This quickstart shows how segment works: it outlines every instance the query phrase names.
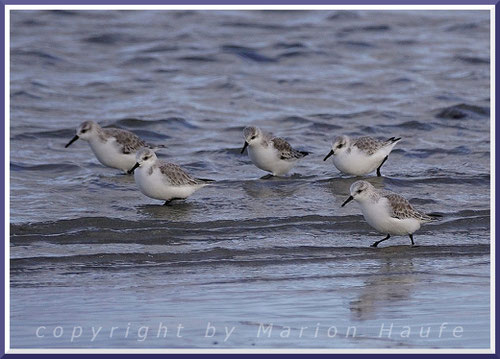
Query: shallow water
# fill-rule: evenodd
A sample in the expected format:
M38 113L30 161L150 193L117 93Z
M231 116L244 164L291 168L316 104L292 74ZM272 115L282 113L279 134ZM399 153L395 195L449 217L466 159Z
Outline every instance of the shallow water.
M490 165L489 72L489 13L484 11L179 11L91 11L11 12L11 345L15 348L43 347L276 348L489 348ZM356 204L340 207L354 178L340 175L330 161L323 162L333 137L340 134L403 138L382 169L383 178L367 177L372 184L404 194L418 209L443 214L443 220L425 226L414 235L419 248L409 248L409 238L395 237L376 250L368 246L382 237L365 223ZM104 125L130 129L149 142L168 145L158 156L186 167L194 176L218 180L186 200L168 207L139 193L132 178L100 165L83 140L64 148L80 122L93 119ZM260 179L265 174L239 153L243 143L242 128L251 123L288 139L296 148L312 152L286 178ZM168 327L166 337L156 335L160 324ZM225 341L224 327L235 328ZM258 332L273 323L272 331ZM93 339L92 327L100 331Z

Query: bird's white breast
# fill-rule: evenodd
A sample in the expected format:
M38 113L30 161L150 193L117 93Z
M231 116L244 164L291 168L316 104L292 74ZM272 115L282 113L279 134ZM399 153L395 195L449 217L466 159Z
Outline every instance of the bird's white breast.
M257 144L253 145L248 145L248 153L251 160L257 167L265 171L270 172L274 175L277 176L283 175L289 172L295 165L296 161L292 160L282 160L278 151L271 145L265 146L261 144Z
M189 185L175 186L171 185L165 180L164 176L158 168L155 168L150 174L150 167L141 166L134 171L134 178L139 189L143 194L151 198L162 200L169 200L175 198L179 198L183 199L188 197L204 185Z
M333 156L334 165L342 172L347 174L359 176L368 174L376 170L388 153L382 149L381 149L372 155L369 155L364 152L360 151L357 147L353 146L350 151L345 151Z
M110 167L119 169L125 172L131 169L134 165L136 163L135 154L124 154L114 138L110 138L105 141L103 141L98 138L89 140L90 146L96 157L103 165Z
M395 235L403 235L412 234L420 228L420 220L412 218L400 219L392 217L388 201L386 198L383 197L378 199L378 201L364 201L360 203L363 215L367 223L381 233Z

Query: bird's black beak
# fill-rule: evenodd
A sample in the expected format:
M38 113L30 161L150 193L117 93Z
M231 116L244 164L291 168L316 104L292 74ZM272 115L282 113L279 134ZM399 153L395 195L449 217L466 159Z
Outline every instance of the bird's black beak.
M325 156L326 157L322 160L325 161L331 156L334 154L334 150L333 149Z
M80 136L76 135L65 145L65 148L69 147L72 143L79 139L79 137Z
M141 165L137 162L131 169L127 171L128 174L132 174L136 168L137 168Z
M243 153L249 144L247 144L249 143L245 141L244 145L240 153L243 154Z
M340 206L343 207L348 203L354 199L352 195L350 196L349 196L345 202Z

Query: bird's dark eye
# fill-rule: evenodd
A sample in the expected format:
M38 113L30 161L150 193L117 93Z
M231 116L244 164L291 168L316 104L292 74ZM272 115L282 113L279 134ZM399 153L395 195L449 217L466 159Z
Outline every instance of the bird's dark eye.
M343 147L343 146L344 145L340 144L336 147L339 149Z
M362 190L360 188L357 192L358 194L362 192Z
M83 129L82 128L81 133L83 133L87 132L87 129Z
M253 140L257 137L255 136L253 136L252 135L251 140Z

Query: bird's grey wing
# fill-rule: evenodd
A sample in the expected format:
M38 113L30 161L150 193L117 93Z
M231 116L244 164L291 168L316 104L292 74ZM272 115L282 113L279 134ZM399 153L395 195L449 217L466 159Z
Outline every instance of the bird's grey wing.
M405 198L398 194L386 191L383 196L388 199L392 218L405 219L411 218L416 219L423 221L429 221L433 219L427 215L420 212L414 209L412 205Z
M113 128L103 128L104 132L109 136L115 137L117 143L121 146L122 153L127 154L133 153L137 152L141 148L146 146L145 142L132 132L125 130Z
M184 170L179 166L175 164L171 163L162 163L158 166L161 172L170 185L177 186L190 185L194 185L199 184L197 180L191 176Z
M273 137L271 141L274 147L279 153L282 160L293 160L298 159L303 157L308 154L307 153L298 151L292 148L290 144L285 140L281 138L277 137Z
M146 143L133 133L125 130L113 128L103 128L104 132L109 136L115 137L117 143L121 146L121 150L123 154L129 154L134 153L146 145Z
M378 140L368 136L357 138L353 145L357 147L364 152L365 152L370 155L374 154L375 152L383 146L383 142L379 141Z

